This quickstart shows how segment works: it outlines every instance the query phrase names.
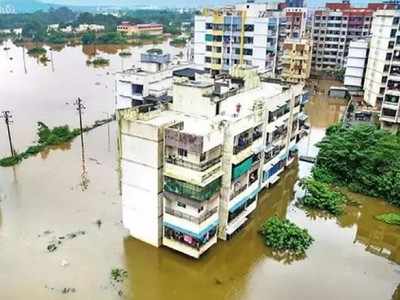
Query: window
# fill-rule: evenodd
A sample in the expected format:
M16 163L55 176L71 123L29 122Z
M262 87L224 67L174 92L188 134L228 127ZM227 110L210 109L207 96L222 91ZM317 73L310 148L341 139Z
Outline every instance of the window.
M211 57L205 57L205 63L211 63Z
M211 52L212 50L212 46L207 45L206 47L206 51L207 51Z
M392 29L391 32L390 37L393 38L396 36L396 32L397 30L396 29Z
M386 83L387 79L387 76L383 76L382 79L381 83L382 81L382 83Z
M178 155L181 156L187 157L188 152L187 151L187 150L180 148L178 148Z
M200 158L200 160L201 162L205 160L206 158L206 153L201 153Z
M399 17L395 17L393 20L393 25L395 25L399 24L400 17L399 19Z
M391 60L392 56L392 54L391 53L387 53L386 56L386 60Z
M389 70L389 65L385 65L383 71L384 72L388 72Z
M388 48L391 49L395 48L394 47L394 41L390 41L388 44Z
M177 202L177 206L179 207L186 208L186 204L181 202Z
M254 25L248 24L247 23L244 27L244 31L249 32L253 32L254 30Z
M198 207L198 213L202 212L204 209L204 208L202 205L199 209Z
M385 87L381 87L379 92L380 94L384 94L385 90Z

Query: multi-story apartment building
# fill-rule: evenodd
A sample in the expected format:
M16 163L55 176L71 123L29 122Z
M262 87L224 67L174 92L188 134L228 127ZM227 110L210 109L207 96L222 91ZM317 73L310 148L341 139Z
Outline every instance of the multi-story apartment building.
M284 53L282 57L282 62L283 70L281 76L283 80L290 82L303 82L310 77L311 66L312 44L311 40L307 39L287 39L283 45Z
M296 144L302 134L302 123L305 118L301 111L303 95L303 85L282 85L277 83L261 82L254 68L241 67L233 68L229 76L225 75L217 78L195 75L195 79L183 76L175 77L173 83L172 102L162 102L118 110L120 163L120 178L123 212L123 224L134 237L156 246L163 245L197 258L221 239L229 239L248 219L257 206L259 191L277 181L281 172L295 160Z
M347 0L342 3L327 3L325 8L317 9L314 14L313 27L312 33L313 41L312 69L316 71L335 70L344 68L347 58L349 45L351 41L370 36L373 12L379 9L385 9L392 8L393 4L373 3L369 3L366 8L354 8Z
M301 7L286 7L284 10L285 15L286 19L286 37L289 38L300 39L305 37L307 17L307 8Z
M370 43L370 48L364 86L364 100L372 106L381 110L380 120L383 128L391 129L397 132L400 128L400 29L400 10L378 10L374 15L372 27L372 35Z
M279 41L285 38L286 25L283 11L279 7L278 3L263 4L259 3L245 3L225 7L218 9L207 9L203 10L202 14L195 17L194 50L194 64L202 66L213 74L218 74L222 72L228 72L230 68L239 64L244 65L248 65L257 67L259 71L268 73L275 76L278 71L278 63Z

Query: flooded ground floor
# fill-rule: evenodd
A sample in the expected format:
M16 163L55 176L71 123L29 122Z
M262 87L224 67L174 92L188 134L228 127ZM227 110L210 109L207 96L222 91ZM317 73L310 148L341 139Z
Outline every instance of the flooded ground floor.
M280 180L273 188L262 193L257 209L246 226L229 241L219 243L197 261L165 248L154 248L128 236L121 223L121 211L116 172L115 123L111 123L110 130L104 126L85 134L85 162L81 160L81 149L79 139L63 149L54 149L24 161L14 168L0 168L0 299L52 299L203 299L268 299L275 300L310 299L361 299L366 300L399 299L400 267L400 228L381 223L373 219L376 214L399 210L380 200L351 194L351 198L361 203L360 207L348 207L344 215L336 219L304 211L295 206L296 183L299 177L307 175L311 167L309 163L298 162L285 172ZM308 229L315 241L303 259L277 255L264 246L257 230L265 220L272 215L285 216L300 226ZM312 128L310 136L301 142L300 153L315 153L315 142L323 137L325 127L339 118L344 104L315 96L308 106ZM128 270L128 277L121 287L110 282L110 271L116 267ZM54 239L62 240L53 253L46 248Z

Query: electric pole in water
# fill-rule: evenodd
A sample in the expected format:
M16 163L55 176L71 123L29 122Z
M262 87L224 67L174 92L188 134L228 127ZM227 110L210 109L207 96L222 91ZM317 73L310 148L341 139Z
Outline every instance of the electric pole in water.
M79 115L80 130L81 142L82 168L81 179L81 183L80 183L82 191L84 191L88 188L89 180L87 174L87 172L85 162L85 153L83 137L82 113L82 110L85 110L86 108L83 104L81 99L79 97L74 103L74 105L76 105Z
M6 125L8 134L10 150L11 152L11 156L14 156L15 153L14 152L12 141L12 139L10 129L10 123L12 123L12 116L10 112L11 111L3 111L0 117L0 118L4 118Z
M83 133L82 116L82 110L86 109L86 108L82 103L82 101L79 97L74 104L75 105L77 106L77 111L78 109L79 115L80 128L81 142L83 148Z

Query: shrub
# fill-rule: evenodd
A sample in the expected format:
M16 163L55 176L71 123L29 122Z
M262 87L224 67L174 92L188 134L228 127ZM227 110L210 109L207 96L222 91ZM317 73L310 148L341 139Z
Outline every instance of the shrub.
M307 230L299 228L298 226L286 219L280 219L277 217L271 217L262 225L261 229L261 233L264 239L264 243L269 247L270 247L274 250L281 252L285 252L286 251L298 255L304 254L307 249L312 245L313 239L309 234Z
M100 58L95 58L95 59L91 61L89 59L87 62L88 65L92 64L94 66L105 66L109 64L109 60L108 59Z
M346 204L346 197L342 193L332 190L328 184L314 179L315 178L306 178L300 181L300 185L305 189L306 193L304 197L299 200L300 204L306 207L316 209L323 210L336 215L343 213L345 202Z
M126 277L127 279L128 273L126 270L120 268L112 268L110 276L112 281L117 282L123 282Z
M384 222L388 224L396 225L400 225L400 213L388 213L384 214L376 216L374 217L378 220Z
M127 51L123 51L119 53L119 56L124 57L131 56L132 54L132 53Z
M33 48L28 50L27 52L29 55L38 56L42 55L47 53L47 50L45 48L41 47L35 47Z
M18 164L22 159L23 158L19 155L14 155L16 156L5 157L7 158L0 159L0 166L5 167L9 167Z

